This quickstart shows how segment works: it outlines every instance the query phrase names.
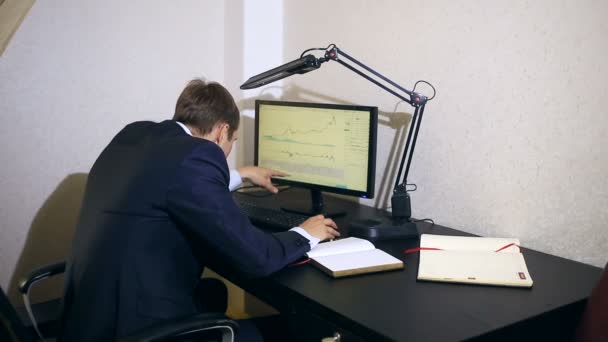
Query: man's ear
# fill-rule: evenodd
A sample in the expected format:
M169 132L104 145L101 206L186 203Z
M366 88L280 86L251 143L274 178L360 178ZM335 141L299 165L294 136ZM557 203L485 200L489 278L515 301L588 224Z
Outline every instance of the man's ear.
M219 137L220 141L229 141L230 125L226 123L223 123L219 125L221 126L220 133Z
M221 124L216 124L212 129L205 137L206 139L218 144L221 140Z

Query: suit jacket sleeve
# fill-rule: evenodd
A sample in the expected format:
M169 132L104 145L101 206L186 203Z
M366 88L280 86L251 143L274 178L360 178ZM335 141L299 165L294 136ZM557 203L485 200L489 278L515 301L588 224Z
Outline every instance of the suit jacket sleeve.
M174 218L180 228L188 231L202 241L204 246L213 249L214 254L221 257L238 271L254 276L264 276L276 271L303 256L310 248L308 240L297 233L291 231L272 234L266 233L252 225L249 220L236 205L228 188L229 172L224 153L213 143L205 143L198 147L182 163L168 192L168 207L170 215Z

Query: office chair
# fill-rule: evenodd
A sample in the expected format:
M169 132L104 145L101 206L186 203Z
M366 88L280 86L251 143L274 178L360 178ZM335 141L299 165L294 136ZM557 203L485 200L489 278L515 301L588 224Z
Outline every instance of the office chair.
M0 341L33 341L33 337L28 334L17 313L9 301L5 294L4 289L0 288L1 292L0 297Z
M582 342L608 341L608 265L607 263L599 281L589 297L575 336L575 342Z
M238 326L236 322L219 313L204 313L188 317L170 320L142 329L122 338L120 342L144 342L163 341L169 339L175 341L204 336L209 333L219 335L222 342L234 341L235 336ZM35 317L35 310L30 302L29 295L31 288L35 283L61 273L65 272L66 263L62 261L36 269L20 282L19 289L23 297L24 304L33 327L40 340L45 340L44 336ZM18 341L25 342L36 341L34 334L28 331L3 292L0 301L0 307L2 311L2 328L0 332L0 341ZM58 315L51 319L51 325L55 326L52 337L56 337L58 330L60 309L56 307L53 311ZM61 302L57 301L58 307Z

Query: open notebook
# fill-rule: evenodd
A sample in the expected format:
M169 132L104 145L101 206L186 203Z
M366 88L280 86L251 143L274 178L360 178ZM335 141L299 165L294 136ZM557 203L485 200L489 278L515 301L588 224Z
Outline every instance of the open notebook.
M417 279L422 280L446 282L466 283L523 287L531 287L533 282L519 247L520 243L518 239L450 236L422 234L420 240L420 259Z
M354 237L350 237L329 242L321 243L307 253L313 264L329 275L335 278L360 274L405 268L402 261L381 250L377 249L370 241Z

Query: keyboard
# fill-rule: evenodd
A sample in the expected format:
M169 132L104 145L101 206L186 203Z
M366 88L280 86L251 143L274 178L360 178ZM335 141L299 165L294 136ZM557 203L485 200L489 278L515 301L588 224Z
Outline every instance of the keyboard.
M239 201L236 202L241 209L249 218L254 225L279 231L285 231L297 226L309 218L309 216L283 211L279 209L275 209L260 207L250 203Z

